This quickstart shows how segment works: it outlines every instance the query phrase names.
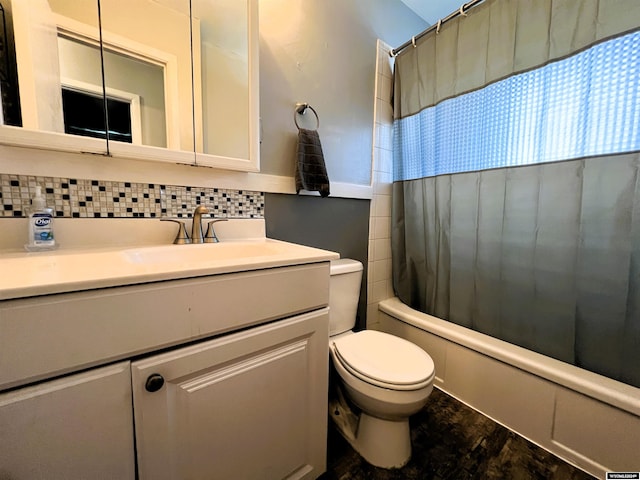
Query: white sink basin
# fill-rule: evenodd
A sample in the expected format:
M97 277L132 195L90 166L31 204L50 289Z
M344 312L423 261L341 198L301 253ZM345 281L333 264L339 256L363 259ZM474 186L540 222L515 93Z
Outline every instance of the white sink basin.
M122 254L127 261L137 264L145 264L152 265L173 263L180 264L206 264L212 262L228 262L252 258L286 254L291 248L290 244L264 239L252 241L250 240L203 244L176 245L150 246L124 250Z
M168 245L95 249L61 250L50 252L0 254L0 265L2 269L0 277L0 300L75 291L236 272L318 262L339 258L337 253L265 238L234 240L212 244Z

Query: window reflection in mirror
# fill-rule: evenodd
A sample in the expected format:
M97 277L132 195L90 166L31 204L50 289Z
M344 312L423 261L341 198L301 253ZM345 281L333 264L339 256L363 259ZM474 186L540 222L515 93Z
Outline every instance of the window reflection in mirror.
M194 59L194 70L198 78L196 88L200 87L202 91L196 103L196 127L198 151L226 157L241 158L249 158L249 119L248 2L243 0L192 0Z
M105 87L107 97L109 132L109 140L162 147L167 147L166 123L164 99L164 67L135 57L133 53L114 52L105 46L103 53L106 80ZM89 107L96 106L91 97L102 97L103 93L101 73L99 46L60 35L58 39L60 62L60 72L63 91L68 90L83 94L87 101L87 129L77 124L82 118L80 114L67 112L67 107L74 105L81 107L79 95L72 96L79 103L64 102L65 98L63 93L63 101L65 121L65 132L104 138L104 129L101 136L95 134L96 122L101 120L104 127L104 119L97 118L97 111ZM66 118L75 118L76 124L72 128L66 123ZM129 126L125 129L123 125L125 113L130 117ZM72 95L66 95L70 101ZM124 134L127 129L131 134Z
M63 87L62 96L63 102L65 133L106 139L106 118L104 112L104 100L102 95L96 95L89 92ZM107 97L107 105L109 124L109 138L118 141L133 143L130 103L122 100Z
M160 65L127 55L112 52L105 48L104 54L105 74L105 85L107 97L130 103L134 134L132 142L138 144L165 147L169 146L170 140L167 134L164 83L164 65ZM108 117L110 133L114 129L120 118L112 118L110 112Z
M106 139L106 123L105 119L99 42L84 41L58 35L58 49L60 68L60 81L61 85L64 132L70 134Z

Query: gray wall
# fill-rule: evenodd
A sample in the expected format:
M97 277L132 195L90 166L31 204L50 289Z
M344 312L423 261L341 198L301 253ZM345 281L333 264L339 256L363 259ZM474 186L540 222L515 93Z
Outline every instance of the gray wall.
M293 113L296 102L309 102L316 110L320 118L319 131L330 181L370 185L374 109L377 38L393 46L398 46L428 26L399 0L271 0L260 4L260 86L262 126L261 171L265 174L294 176L297 129L294 124ZM362 262L365 267L358 312L358 328L364 328L366 315L366 274L370 201L364 200L273 194L267 194L265 200L266 233L269 237L336 251L344 258L353 258ZM316 123L306 124L301 117L301 126L314 128Z
M280 194L265 194L265 213L267 237L306 245L338 252L342 258L351 258L361 261L365 267L358 310L358 328L364 328L366 315L366 273L368 246L368 232L370 200L332 198L328 197L286 195Z
M295 102L309 102L317 111L321 121L319 130L329 176L332 181L369 185L370 181L376 57L376 42L378 38L396 47L428 26L399 0L272 0L260 3L260 83L262 130L261 158L262 172L269 174L293 176L295 146L297 130L293 120Z

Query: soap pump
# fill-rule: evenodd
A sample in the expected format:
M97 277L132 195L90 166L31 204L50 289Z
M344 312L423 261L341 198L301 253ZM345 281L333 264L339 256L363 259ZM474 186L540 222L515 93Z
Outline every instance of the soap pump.
M51 250L57 248L54 236L53 225L53 210L47 207L45 199L42 195L42 190L41 186L35 186L35 195L32 200L32 207L29 214L28 221L28 241L25 245L25 249L29 251L34 251Z

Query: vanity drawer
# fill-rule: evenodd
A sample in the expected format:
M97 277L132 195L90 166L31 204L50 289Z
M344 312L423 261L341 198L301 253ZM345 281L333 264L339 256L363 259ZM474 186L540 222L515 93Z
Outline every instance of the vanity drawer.
M4 301L0 302L0 390L159 349L240 329L323 307L329 303L329 261L318 263L203 277Z

